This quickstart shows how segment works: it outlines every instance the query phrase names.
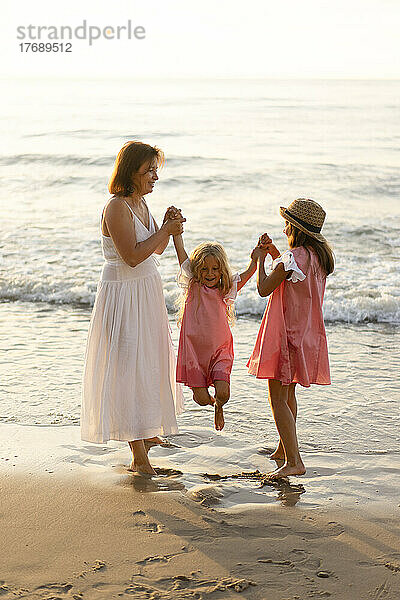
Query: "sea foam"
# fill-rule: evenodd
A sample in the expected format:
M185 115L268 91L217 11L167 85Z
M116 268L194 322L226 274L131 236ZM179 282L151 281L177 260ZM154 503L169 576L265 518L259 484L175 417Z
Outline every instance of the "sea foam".
M351 297L334 290L327 290L324 305L324 316L326 322L363 323L367 322L400 324L400 294L393 292L377 290L375 294L355 292ZM95 299L96 283L87 284L83 282L72 284L68 281L38 282L19 280L7 283L0 282L0 301L19 301L37 303L45 303L63 305L78 305L90 309L93 305ZM266 299L259 297L254 290L243 290L236 300L235 307L237 317L252 317L259 318L263 315L266 305ZM164 292L167 309L170 314L174 314L177 310L177 302L179 294L172 282L167 282L164 288Z

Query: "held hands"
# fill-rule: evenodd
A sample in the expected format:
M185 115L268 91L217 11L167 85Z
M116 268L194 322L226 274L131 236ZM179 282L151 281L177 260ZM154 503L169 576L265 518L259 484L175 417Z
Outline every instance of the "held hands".
M251 260L256 263L259 260L265 260L267 253L267 249L257 245L253 250L251 253Z
M272 244L272 240L267 233L263 233L260 237L258 242L258 246L263 247L267 247Z
M251 254L251 258L255 263L259 260L265 260L267 254L271 254L272 249L273 245L272 240L266 232L260 236L257 246L253 250Z
M168 235L170 235L174 236L182 234L184 230L183 228L183 224L182 223L186 220L184 219L181 220L177 219L167 220L163 225L163 228L167 231Z
M184 230L183 227L183 223L187 221L183 216L181 210L173 206L170 206L165 213L162 227L165 228L169 235L173 235L174 236L182 234Z
M171 219L182 218L182 214L181 209L179 209L174 206L171 206L167 208L167 209L164 216L163 223L167 222L166 221Z

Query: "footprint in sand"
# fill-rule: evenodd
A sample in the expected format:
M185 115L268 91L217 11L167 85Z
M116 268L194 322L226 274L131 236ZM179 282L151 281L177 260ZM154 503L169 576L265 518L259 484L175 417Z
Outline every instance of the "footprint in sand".
M259 563L276 565L277 566L288 566L292 567L294 566L292 562L288 560L275 560L271 558L263 557L257 559L258 564Z
M142 526L146 531L154 533L162 533L163 529L163 527L159 524L155 522L151 523L146 523Z
M136 584L130 584L129 587L124 590L124 594L130 595L138 597L138 594L140 594L139 598L140 597L151 598L156 598L155 592L154 588L149 587L144 585Z
M296 566L306 567L306 568L314 571L320 568L321 564L321 560L316 558L312 557L311 553L308 552L301 549L293 549L290 553L291 557L294 562Z
M155 467L155 470L158 476L167 477L174 477L179 476L183 474L182 471L177 470L172 468L167 468Z
M400 572L400 563L396 563L391 561L389 561L384 564L385 567L394 572Z
M321 560L316 558L310 557L306 559L302 564L309 569L314 570L318 570L321 566Z
M345 530L345 528L340 524L334 521L330 521L327 525L328 533L329 535L336 536L342 534Z
M100 560L96 560L92 565L89 565L89 563L85 561L84 563L87 567L87 568L75 576L82 578L85 578L88 574L90 572L96 572L101 571L106 569L107 567L105 562Z
M140 584L132 581L123 593L134 596L139 599L147 599L151 600L162 599L169 600L181 598L189 598L193 600L209 597L215 593L220 597L221 592L232 592L240 593L257 584L247 579L222 578L220 579L204 579L198 578L196 573L194 572L189 575L178 575L171 577L166 577L153 581L141 578Z
M290 554L292 554L299 558L300 559L304 559L310 553L302 549L298 549L294 548L296 549L291 550Z
M136 564L141 565L147 565L150 563L158 563L156 562L162 563L166 563L168 562L170 558L168 555L164 556L157 555L155 556L150 556L145 558L145 559L138 561L136 561Z
M220 503L220 499L224 496L220 486L209 486L196 486L190 490L187 494L188 497L204 506L209 507Z
M35 588L37 591L42 590L46 591L66 594L72 589L73 585L69 583L49 583Z
M134 524L134 526L143 530L144 531L152 533L156 533L158 534L163 532L165 528L161 525L155 522L145 522L143 523L138 523Z
M133 524L134 527L142 528L145 531L155 533L159 533L163 532L164 528L162 525L156 522L151 522L143 520ZM134 512L133 511L132 516L141 517L147 517L146 513L142 510L138 510Z
M91 566L92 571L96 571L105 570L106 568L106 563L100 560L96 560L92 566L92 568Z

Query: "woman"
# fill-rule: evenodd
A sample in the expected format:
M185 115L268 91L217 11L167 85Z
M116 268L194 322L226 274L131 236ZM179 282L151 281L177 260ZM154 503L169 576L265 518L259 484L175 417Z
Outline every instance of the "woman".
M147 475L155 474L147 455L148 448L157 436L177 433L176 415L183 407L182 393L175 381L175 361L161 281L154 253L161 254L167 246L170 235L181 234L184 220L180 214L175 219L169 219L166 212L162 226L158 227L147 206L143 196L152 192L157 178L157 168L165 162L162 151L143 142L126 142L118 155L108 189L113 195L103 211L101 228L103 254L105 262L98 288L89 330L84 373L81 424L82 440L103 444L110 439L128 441L133 457L131 470Z

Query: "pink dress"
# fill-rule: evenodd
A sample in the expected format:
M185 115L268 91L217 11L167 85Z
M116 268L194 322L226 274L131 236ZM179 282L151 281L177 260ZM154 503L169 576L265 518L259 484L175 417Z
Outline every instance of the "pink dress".
M229 382L234 357L233 340L226 314L226 304L235 300L237 293L237 283L241 280L239 275L234 275L232 288L224 298L218 288L209 288L194 281L190 282L192 277L189 258L182 264L178 281L181 286L189 289L186 301L180 334L177 362L176 380L190 387L208 387L213 384L215 380L221 380Z
M272 263L272 268L282 262L286 271L293 270L289 279L283 281L274 291L270 297L263 317L253 352L247 364L249 373L261 379L277 379L284 385L298 383L305 387L315 384L327 385L331 384L326 336L322 308L326 280L326 276L320 268L317 256L311 249L309 253L305 247L298 247L284 253Z

